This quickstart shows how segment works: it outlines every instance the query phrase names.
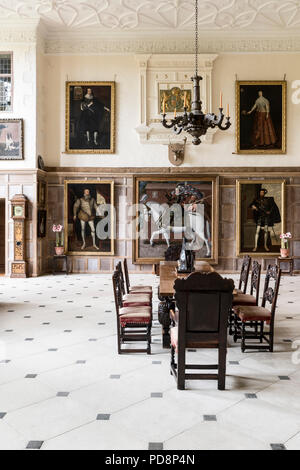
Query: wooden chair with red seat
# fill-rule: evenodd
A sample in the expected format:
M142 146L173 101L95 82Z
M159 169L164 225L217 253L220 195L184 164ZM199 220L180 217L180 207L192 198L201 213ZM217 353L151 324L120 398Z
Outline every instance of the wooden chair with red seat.
M274 335L274 327L276 306L281 276L281 271L277 265L269 265L267 270L261 306L236 305L233 309L236 316L235 327L235 335L242 338L241 345L242 353L247 349L268 350L273 353ZM247 343L245 342L250 339L255 339L259 340L259 343ZM266 308L267 301L271 305L271 309ZM265 332L265 325L269 325L269 330ZM274 283L273 287L269 286L271 281Z
M151 294L152 297L152 286L144 286L140 285L134 286L130 286L130 282L129 278L128 267L126 257L123 262L124 273L125 277L126 284L127 294L145 294L143 293L150 294Z
M250 294L237 293L236 294L234 290L233 301L232 306L241 305L257 306L259 299L260 284L261 270L261 264L255 260L252 264L252 268L250 282ZM236 328L234 327L235 321L235 315L233 309L231 312L230 319L229 334L234 334ZM238 336L234 335L234 340L236 343Z
M225 384L227 343L227 326L228 312L232 305L232 294L234 287L233 280L222 278L217 272L206 273L194 272L185 279L177 279L174 284L176 305L178 309L177 320L179 324L171 329L171 372L177 380L177 389L185 389L185 380L218 380L218 389L225 390ZM217 348L219 352L218 365L186 364L186 348ZM185 373L188 369L213 370L218 369L218 374L207 374ZM178 360L176 365L175 358L175 351L178 351Z
M120 273L117 269L113 274L112 278L115 303L117 320L117 330L118 354L138 353L144 353L151 354L151 336L152 314L152 306L136 306L124 307L122 292L121 279ZM148 343L146 348L135 348L131 349L122 347L124 344L132 342L142 342L140 341Z
M249 255L245 255L243 258L240 274L239 282L238 286L239 287L234 289L234 295L241 294L246 294L247 288L250 269L251 263L251 258ZM231 335L233 334L234 316L232 310L229 314L229 334Z
M121 262L118 262L116 266L116 271L120 272L119 273L120 279L120 287L121 287L123 307L142 306L152 306L152 293L150 292L134 292L127 294L126 295L124 279Z

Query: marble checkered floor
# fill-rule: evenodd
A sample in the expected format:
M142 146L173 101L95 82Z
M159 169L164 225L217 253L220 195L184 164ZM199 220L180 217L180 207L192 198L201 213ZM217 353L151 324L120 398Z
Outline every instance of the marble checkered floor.
M300 340L298 345L299 355L292 349L293 341L300 339L300 277L283 277L276 320L275 350L273 354L261 352L241 353L239 345L229 344L226 391L218 391L214 381L190 382L186 391L178 391L169 371L169 351L161 349L161 325L154 321L152 355L118 356L116 352L116 324L110 275L59 275L22 280L0 277L0 449L115 449L162 449L171 450L210 449L300 449L300 363ZM212 350L189 351L188 356L194 361L210 362L215 360L216 352ZM132 283L152 284L156 289L158 279L150 275L132 276ZM157 302L154 302L155 319L157 319Z

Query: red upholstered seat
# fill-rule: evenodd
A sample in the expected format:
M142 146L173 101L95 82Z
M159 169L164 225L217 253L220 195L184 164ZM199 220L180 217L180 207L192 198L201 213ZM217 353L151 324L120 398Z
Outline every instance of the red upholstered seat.
M135 307L126 307L120 308L119 313L120 315L124 315L128 314L135 313L135 314L140 312L147 313L152 313L152 309L150 306L146 306L140 307L141 306L137 306Z
M236 306L234 307L234 311L239 317L242 322L251 321L270 321L271 317L271 312L267 309L263 307L257 306L243 306L239 305L241 306Z
M152 293L152 287L150 286L131 286L129 290L130 293L136 292L145 293Z
M247 294L237 294L233 296L233 300L232 304L233 306L240 305L255 306L256 304L256 299L253 295Z
M136 308L121 308L120 311L120 323L123 328L132 324L139 324L139 325L143 324L147 325L151 323L152 319L151 308L149 307L140 307Z
M123 296L123 307L146 306L151 306L151 295L149 294L127 294Z

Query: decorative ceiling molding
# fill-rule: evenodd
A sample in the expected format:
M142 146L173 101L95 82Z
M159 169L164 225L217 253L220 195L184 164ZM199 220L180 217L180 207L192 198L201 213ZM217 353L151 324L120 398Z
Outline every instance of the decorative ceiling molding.
M45 41L45 52L48 54L151 54L189 54L194 52L194 41L187 39L161 39L139 38L97 39L93 38L87 39L78 38L66 39L51 39L47 38ZM199 52L212 54L242 52L300 52L300 37L286 38L281 38L277 37L272 39L258 38L244 38L240 39L232 38L215 39L201 37L200 43Z
M0 0L0 17L5 18L30 18L37 17L41 18L48 28L54 30L81 30L93 28L103 32L111 30L124 31L154 31L169 30L186 31L190 30L194 23L194 2L190 0L21 0ZM283 30L297 30L300 25L300 1L294 0L199 0L199 26L202 31L232 31L245 30L281 32Z
M194 28L194 0L0 0L0 42L33 42L36 38L34 32L29 31L34 23L39 25L39 34L45 38L45 51L50 54L96 54L101 53L126 54L147 53L145 54L173 53L184 54L193 52L194 48L193 32ZM300 51L300 0L199 0L200 53L255 52L273 52Z

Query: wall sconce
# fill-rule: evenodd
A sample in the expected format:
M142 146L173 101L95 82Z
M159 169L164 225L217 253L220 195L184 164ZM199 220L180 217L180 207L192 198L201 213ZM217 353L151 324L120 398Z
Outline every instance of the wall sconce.
M171 144L171 140L168 147L169 155L168 153L170 163L175 166L181 166L184 160L187 138L185 137L184 136L183 143L179 143Z

